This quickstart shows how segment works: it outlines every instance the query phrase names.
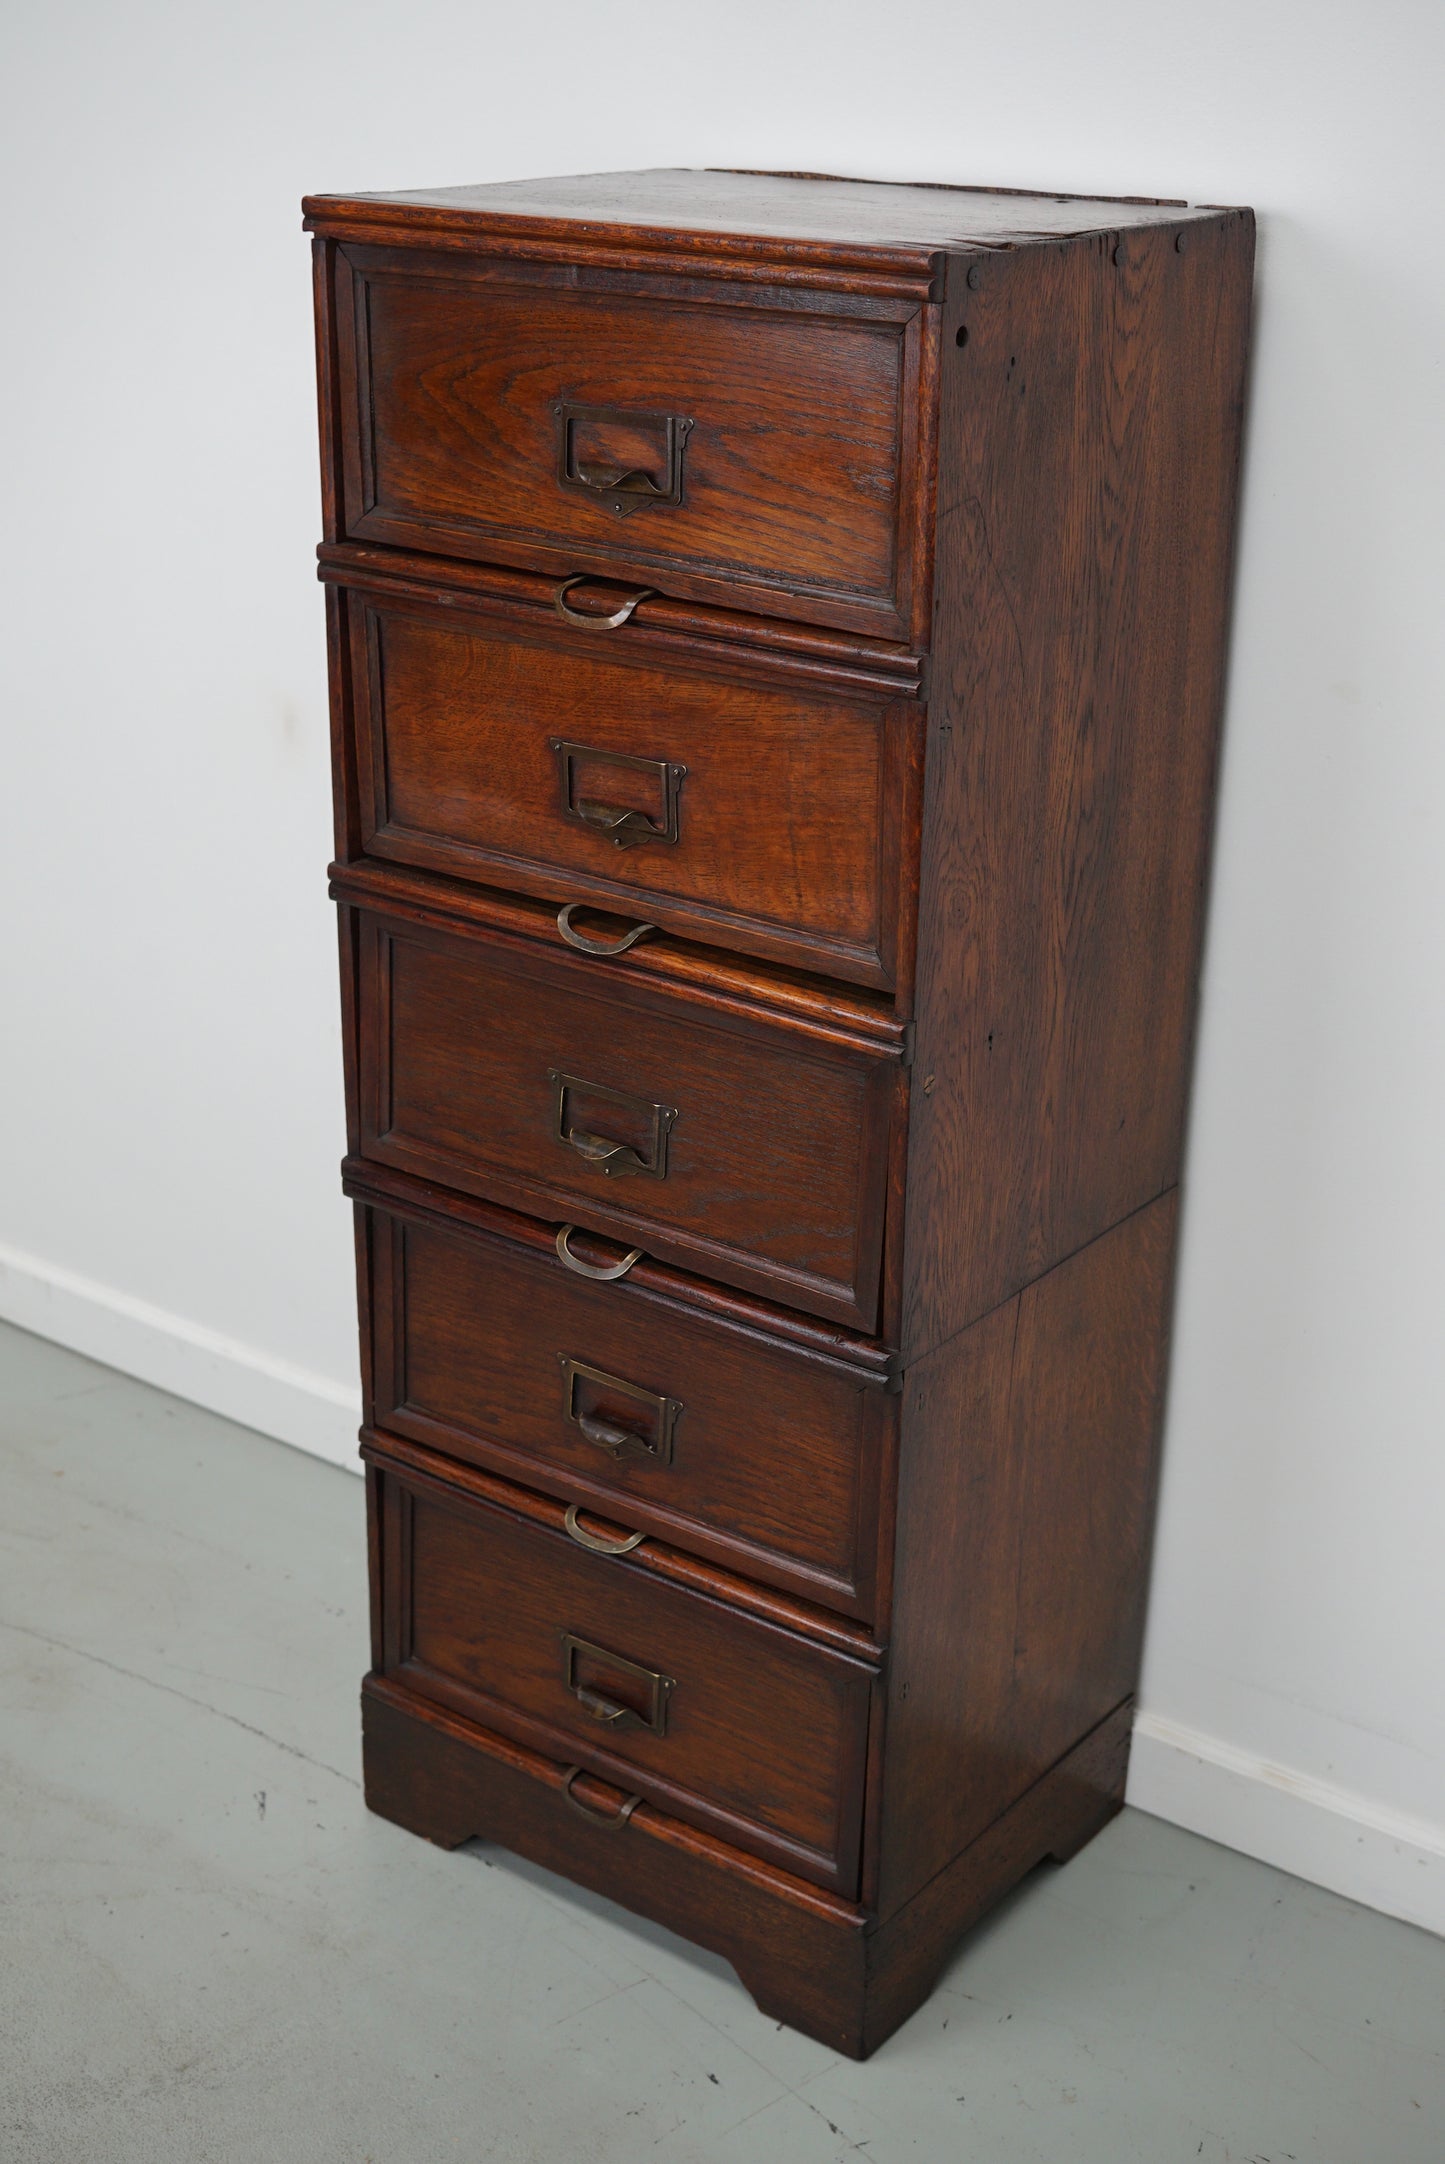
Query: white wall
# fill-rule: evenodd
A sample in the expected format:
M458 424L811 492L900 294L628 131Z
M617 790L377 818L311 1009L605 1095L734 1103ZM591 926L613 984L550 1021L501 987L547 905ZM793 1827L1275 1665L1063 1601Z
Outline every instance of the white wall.
M342 1139L332 928L322 880L329 828L307 256L296 207L305 188L394 187L656 163L727 163L1254 202L1262 213L1262 291L1219 850L1194 1121L1161 1535L1134 1782L1137 1800L1371 1901L1445 1928L1444 1328L1438 1227L1445 1221L1442 809L1445 787L1440 205L1445 188L1445 12L1432 0L1223 0L1204 11L1135 0L696 4L378 0L133 1L123 8L32 1L7 12L4 126L4 667L1 1312L332 1456L350 1451L354 1349L348 1231L334 1170Z

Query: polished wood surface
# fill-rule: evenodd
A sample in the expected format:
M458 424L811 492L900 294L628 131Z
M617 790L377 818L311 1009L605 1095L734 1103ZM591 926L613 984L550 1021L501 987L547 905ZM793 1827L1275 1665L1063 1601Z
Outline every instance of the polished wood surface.
M1178 1181L1210 835L1248 327L1252 221L1224 212L1207 224L1024 253L976 266L945 313L946 370L941 415L940 547L920 901L917 1099L910 1145L911 1230L904 1330L909 1346L924 1352Z
M380 1485L383 1673L491 1728L583 1766L809 1878L849 1894L856 1893L862 1781L874 1668L648 1574L629 1556L603 1557L512 1510L482 1501L457 1484L423 1483L383 1460ZM578 1640L569 1678L564 1635ZM659 1733L645 1723L660 1696Z
M589 1283L564 1267L550 1241L544 1251L427 1218L378 1213L369 1230L374 1274L368 1287L375 1369L372 1420L385 1431L498 1471L810 1598L865 1617L873 1612L878 1572L880 1481L898 1405L883 1376L698 1311L675 1280L668 1298L633 1283Z
M905 1078L899 1059L782 1029L759 1009L745 1034L733 1019L654 1011L630 982L552 948L486 945L410 922L360 918L360 1046L363 1154L554 1219L575 1221L740 1285L868 1330L877 1318L889 1139L901 1121ZM582 1153L581 1141L615 1145L643 1162L664 1151L664 1172L617 1175Z
M345 526L350 536L367 541L595 570L613 560L654 569L663 586L684 578L721 601L735 582L764 607L786 594L786 612L906 636L914 576L912 508L902 469L917 470L911 444L899 442L901 414L915 422L921 327L917 306L855 301L836 316L771 305L766 291L696 302L640 293L590 292L531 267L509 271L444 256L346 247L339 252ZM632 416L631 428L599 421L580 468L644 472L657 487L666 483L659 422L688 421L681 501L647 501L619 518L604 489L557 485L568 458L562 408Z
M959 1934L1042 1859L1066 1860L1121 1804L1142 1637L1231 568L1254 238L1247 211L789 176L654 173L307 202L314 237L343 1001L372 1545L374 1672L365 1685L366 1790L373 1807L443 1843L491 1837L723 1952L765 2010L858 2057L878 2047L929 1991Z
M916 708L787 679L743 645L718 655L716 668L679 671L672 653L652 657L633 642L586 648L554 617L531 622L520 609L459 617L455 595L444 590L427 607L359 596L351 613L363 846L368 853L546 897L581 901L741 951L890 990L897 984L900 926L907 937L913 872L904 847L921 778L923 734ZM578 803L636 814L664 838L624 836L583 819ZM677 770L675 834L666 835L666 769ZM811 784L826 769L826 791Z

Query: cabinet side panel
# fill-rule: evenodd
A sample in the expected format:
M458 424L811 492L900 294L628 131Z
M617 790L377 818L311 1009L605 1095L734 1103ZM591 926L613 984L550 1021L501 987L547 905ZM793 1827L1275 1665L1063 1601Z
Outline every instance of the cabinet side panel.
M1134 1690L1139 1660L1167 1345L1176 1209L1172 1192L1153 1203L907 1371L903 1406L895 1593L884 1770L879 1910L886 1917L942 1869Z
M920 902L917 1071L910 1159L904 1345L921 1354L1174 1184L1178 1175L1214 787L1250 296L1253 226L1247 212L1186 227L1107 235L995 255L952 283L944 336L934 654Z

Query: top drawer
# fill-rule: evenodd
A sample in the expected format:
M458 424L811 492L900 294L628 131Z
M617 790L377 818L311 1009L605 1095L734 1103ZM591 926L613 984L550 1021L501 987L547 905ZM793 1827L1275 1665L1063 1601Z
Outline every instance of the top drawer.
M347 246L337 252L345 529L352 538L568 573L607 570L669 592L901 639L921 637L923 602L915 561L923 310L915 301L805 294L647 278L590 290L583 272Z

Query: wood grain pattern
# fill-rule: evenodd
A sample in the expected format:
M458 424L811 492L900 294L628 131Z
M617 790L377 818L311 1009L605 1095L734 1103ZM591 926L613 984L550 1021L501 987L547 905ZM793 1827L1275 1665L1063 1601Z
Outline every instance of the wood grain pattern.
M690 1937L733 1963L761 2010L856 2060L870 2056L929 1994L960 1935L1034 1867L1060 1850L1070 1854L1115 1813L1122 1803L1131 1707L1124 1707L1083 1740L909 1905L882 1927L864 1910L730 1846L643 1801L618 1833L605 1825L626 1800L626 1791L585 1776L575 1784L580 1801L600 1819L590 1826L562 1801L567 1766L370 1677L363 1689L365 1791L371 1808L447 1848L475 1837L493 1840Z
M1178 1180L1210 834L1249 310L1252 219L1231 211L1190 227L1184 253L1168 230L991 260L951 301L947 320L968 331L945 376L940 443L939 559L919 927L919 1093L910 1143L905 1345L923 1353Z
M906 939L913 918L899 896L915 886L913 867L900 861L908 811L921 777L922 731L908 707L830 696L741 672L683 674L626 646L601 648L564 626L457 616L455 609L358 602L353 612L352 664L364 851L560 900L588 899L623 915L828 974L889 988L897 981L900 914ZM677 841L619 848L608 834L566 815L557 743L586 746L573 760L573 797L595 797L663 823L664 802L658 778L610 757L682 765Z
M615 1234L666 1259L697 1262L715 1276L867 1330L877 1318L890 1133L902 1119L900 1062L791 1032L786 1040L758 1014L750 1031L645 1006L631 980L594 971L579 976L544 949L529 953L408 924L362 918L359 1034L363 1078L361 1149L368 1157L552 1218ZM558 1138L555 1104L558 1073L592 1086L569 1092L567 1121L637 1151L646 1147L654 1106L677 1111L667 1142L666 1178L612 1178ZM609 1102L607 1091L627 1095L630 1105Z
M740 294L735 304L613 293L483 273L449 258L345 247L337 255L350 331L341 338L346 533L359 540L603 571L613 564L648 574L643 582L726 602L729 581L748 591L750 606L807 617L907 636L915 566L899 544L906 527L901 422L915 417L918 311L879 302L829 316ZM645 506L626 518L559 479L561 403L690 420L680 502Z
M631 1282L592 1284L567 1271L554 1251L431 1221L368 1214L372 1276L366 1293L376 1369L373 1421L394 1435L488 1467L739 1570L862 1617L874 1610L879 1540L880 1480L897 1406L884 1377L727 1323ZM664 1461L635 1448L616 1458L588 1438L572 1413L609 1421L655 1445L662 1420L627 1391L565 1375L563 1356L682 1407L669 1424L669 1451Z
M1133 1690L1138 1672L1167 1345L1176 1212L1173 1194L1145 1209L906 1371L877 1908L885 1917L910 1898Z
M744 673L756 664L769 681L791 681L848 696L854 693L917 697L927 676L927 654L865 635L789 619L760 617L738 608L709 605L654 592L637 602L636 587L612 577L596 577L571 590L567 607L580 616L606 616L630 598L638 603L628 621L607 634L606 652L617 659L634 653L650 659ZM559 578L553 573L481 561L465 562L345 541L320 543L317 552L319 579L392 600L414 601L461 615L489 614L556 630Z
M385 1671L413 1691L658 1800L665 1808L783 1863L798 1875L851 1894L856 1886L863 1765L872 1675L870 1668L599 1556L462 1491L409 1485L407 1476L388 1468L381 1483ZM561 1639L567 1631L599 1649L577 1671L603 1698L642 1707L625 1663L669 1678L665 1733L598 1725L567 1685Z
M1044 1857L1067 1858L1120 1806L1139 1663L1231 564L1254 233L1248 212L774 175L654 173L307 202L316 255L328 590L352 1193L357 1214L377 1669L365 1687L367 1800L434 1839L498 1838L725 1953L764 2009L857 2057L877 2048L930 1990L958 1935ZM678 842L621 854L564 816L552 739L581 744L585 788L655 811L608 753L687 765ZM664 469L667 413L691 418L680 499L619 519L558 475L559 399L610 410L577 423L586 457ZM679 1726L624 1734L590 1721L560 1674L560 1629L590 1641L593 1685L644 1709L648 1667L673 1679ZM555 1073L572 1074L572 1125L640 1149L654 1104L676 1108L664 1180L611 1180L556 1136ZM622 957L588 961L560 944L560 901L659 929ZM562 1357L600 1371L581 1387L591 1417L638 1423L639 1449L610 1461L566 1415ZM644 1252L619 1283L583 1282L553 1248L562 1219L585 1266ZM679 1400L672 1463L645 1445ZM588 1530L638 1544L605 1559L576 1544ZM621 627L598 628L640 586L651 589Z

